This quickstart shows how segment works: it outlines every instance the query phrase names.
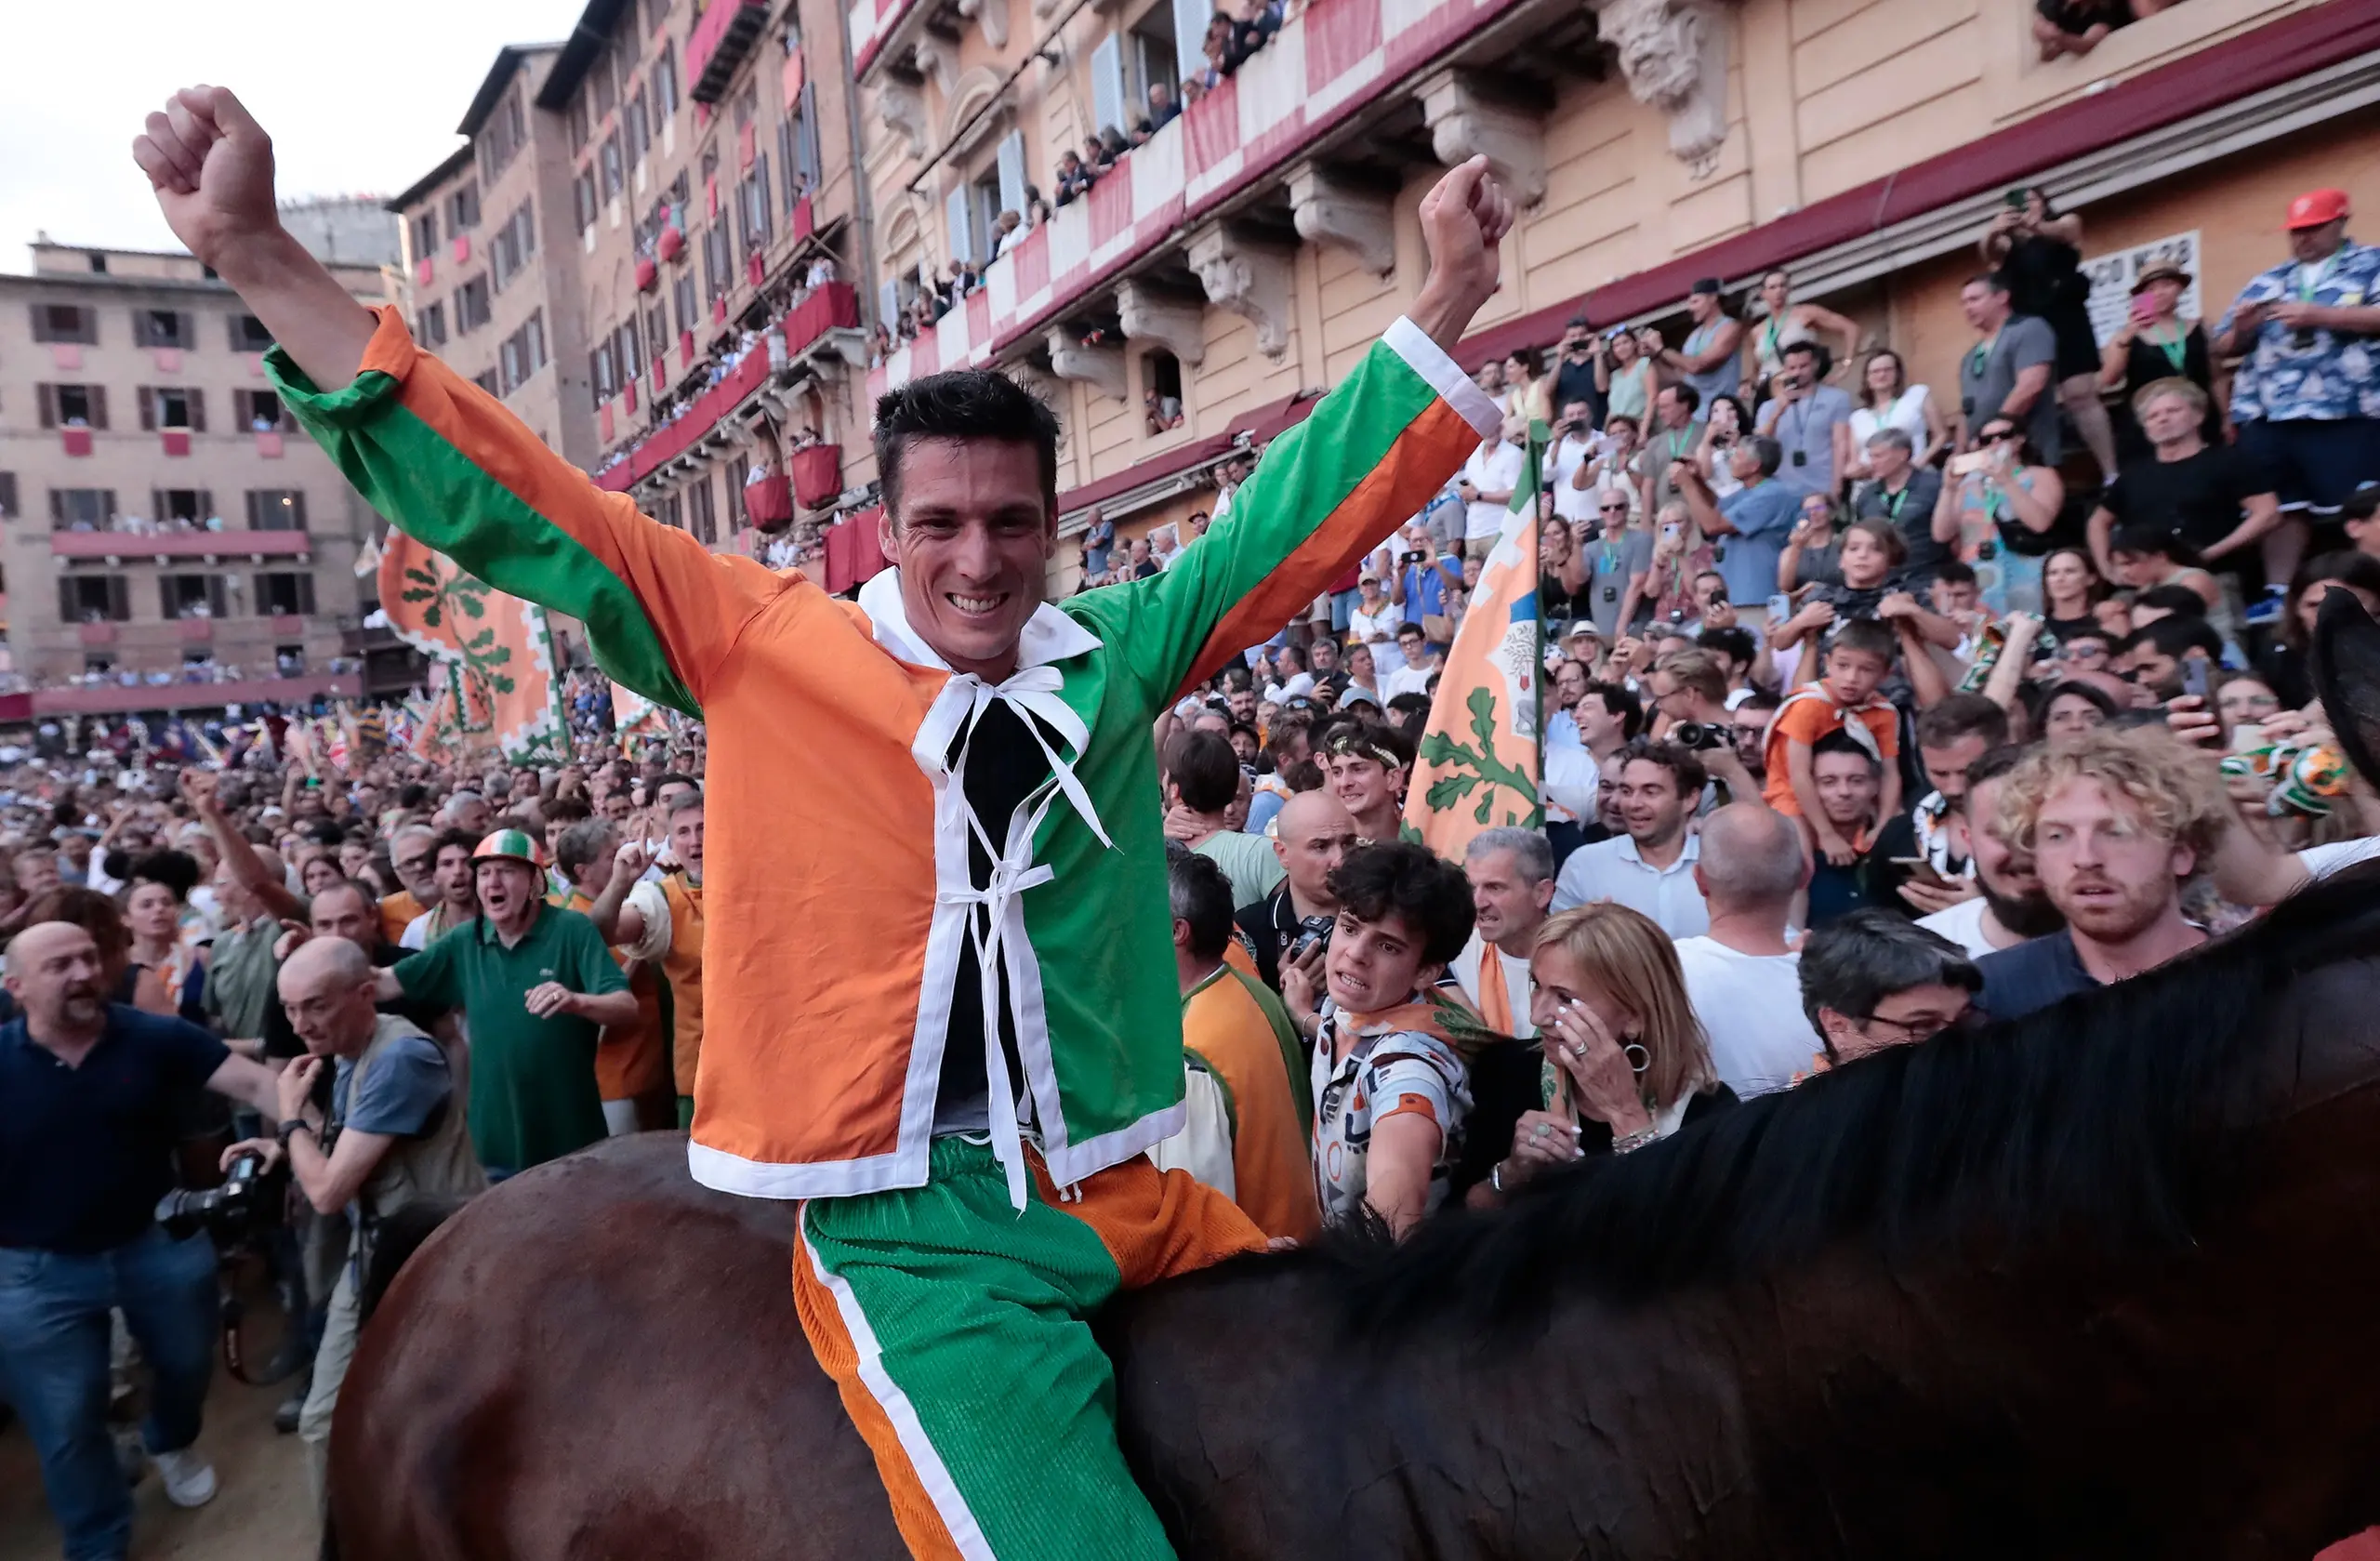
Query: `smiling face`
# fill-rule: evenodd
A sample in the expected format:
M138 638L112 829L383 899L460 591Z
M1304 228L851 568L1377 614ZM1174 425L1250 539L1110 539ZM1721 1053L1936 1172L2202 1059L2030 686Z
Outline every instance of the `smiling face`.
M1628 834L1641 845L1665 846L1681 833L1690 800L1680 795L1676 774L1665 766L1642 759L1630 761L1621 770L1616 808Z
M1047 566L1056 547L1055 517L1043 488L1038 455L1031 444L1019 442L926 438L907 441L901 456L897 517L889 510L880 523L882 549L898 565L903 605L913 631L957 670L998 682L1014 671L1022 632L1043 600Z

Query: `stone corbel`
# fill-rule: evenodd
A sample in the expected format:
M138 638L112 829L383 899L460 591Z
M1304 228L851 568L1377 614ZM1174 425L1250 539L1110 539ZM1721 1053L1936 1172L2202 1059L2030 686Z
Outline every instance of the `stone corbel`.
M1547 191L1542 133L1537 115L1507 106L1510 95L1467 72L1448 69L1421 82L1419 93L1435 156L1449 168L1483 153L1520 206L1534 206Z
M1130 400L1125 355L1121 347L1106 345L1087 346L1079 342L1063 326L1050 330L1047 340L1052 373L1060 379L1082 382L1107 397L1121 402Z
M955 96L959 68L953 51L932 38L926 38L914 45L911 56L913 66L920 75L932 77L945 102Z
M1661 112L1667 117L1671 150L1698 180L1713 173L1727 129L1726 93L1731 21L1725 0L1588 0L1597 17L1600 36L1614 46L1622 74L1636 99Z
M1139 282L1130 280L1120 284L1116 298L1122 332L1128 339L1150 341L1169 351L1184 366L1196 368L1204 361L1203 306L1173 294L1157 291Z
M1210 301L1252 322L1259 349L1268 357L1280 358L1287 351L1292 306L1292 264L1290 251L1246 238L1222 223L1191 235L1187 246L1187 258Z
M912 156L922 158L928 154L926 113L922 93L917 85L892 75L887 75L877 89L877 112L882 123L906 141Z
M1368 270L1382 276L1394 271L1396 262L1392 203L1386 195L1354 184L1318 164L1304 163L1290 169L1287 184L1293 207L1296 231L1309 242L1348 250Z
M995 50L1004 50L1009 37L1009 0L958 0L957 8L961 15L976 21L987 44Z

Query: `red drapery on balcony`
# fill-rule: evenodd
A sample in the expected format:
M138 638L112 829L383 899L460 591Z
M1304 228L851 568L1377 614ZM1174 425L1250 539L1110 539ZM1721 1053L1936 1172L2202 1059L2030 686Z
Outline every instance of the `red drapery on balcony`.
M822 443L793 451L787 460L794 494L805 508L819 509L829 503L841 492L840 450L838 445Z
M851 589L888 566L879 546L879 509L872 509L855 515L828 531L825 537L826 589L835 595Z

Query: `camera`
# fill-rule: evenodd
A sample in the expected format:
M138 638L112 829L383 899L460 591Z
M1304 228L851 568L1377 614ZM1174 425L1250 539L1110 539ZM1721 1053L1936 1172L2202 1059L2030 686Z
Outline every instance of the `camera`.
M170 1237L180 1241L203 1229L223 1245L245 1237L262 1220L266 1202L258 1194L262 1183L263 1157L253 1151L236 1157L229 1168L226 1181L220 1186L201 1190L178 1188L165 1194L156 1206L155 1216Z
M1680 721L1669 728L1666 741L1690 750L1710 750L1730 746L1733 734L1726 728L1692 721Z
M1286 957L1286 961L1293 963L1303 959L1309 951L1318 947L1327 949L1335 923L1335 917L1329 915L1314 915L1301 919L1299 933Z

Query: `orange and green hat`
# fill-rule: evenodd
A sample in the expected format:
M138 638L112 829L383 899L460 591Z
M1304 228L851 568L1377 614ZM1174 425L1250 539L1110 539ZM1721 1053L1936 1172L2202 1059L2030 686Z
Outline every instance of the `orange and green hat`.
M472 852L472 860L507 859L515 860L536 868L544 868L547 865L543 847L533 836L520 829L507 828L495 831L482 840Z

